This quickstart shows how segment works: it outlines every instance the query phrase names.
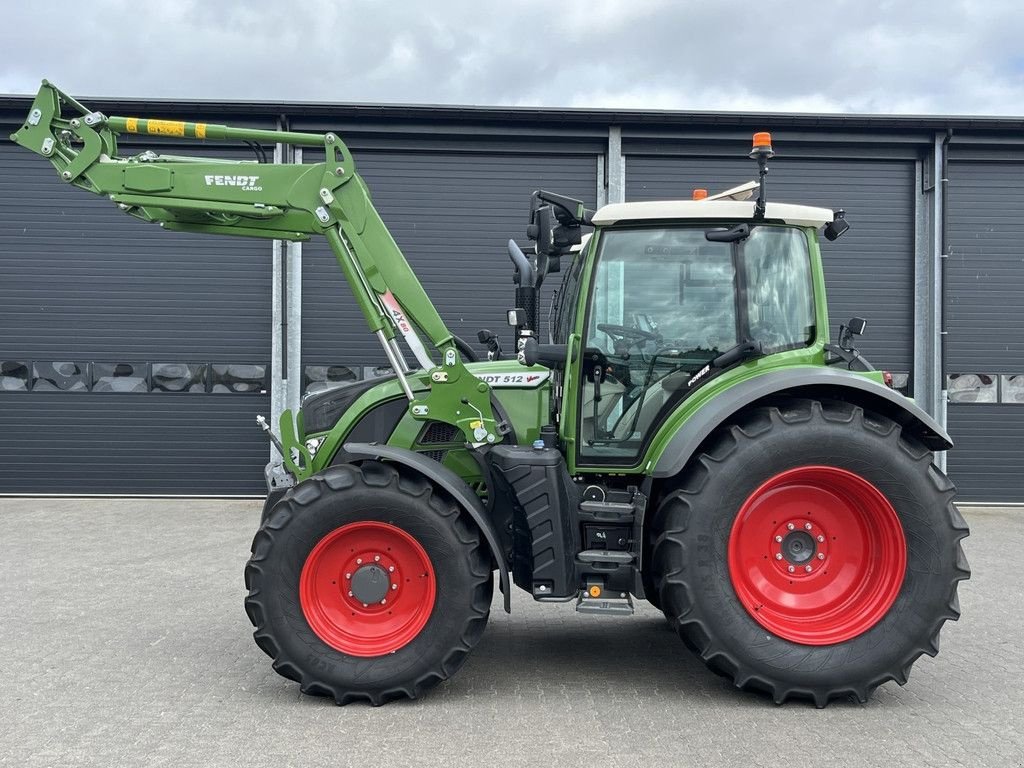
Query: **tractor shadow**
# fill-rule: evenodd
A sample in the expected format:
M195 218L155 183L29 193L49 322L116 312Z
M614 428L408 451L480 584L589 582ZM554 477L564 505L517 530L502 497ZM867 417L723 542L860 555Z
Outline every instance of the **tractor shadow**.
M709 697L726 701L744 697L728 681L712 673L683 643L661 614L646 606L632 617L597 617L576 615L570 605L532 606L506 617L497 603L486 633L459 674L448 683L455 695L460 689L533 690L540 692L615 693L621 698L661 696Z
M640 705L653 700L689 700L727 709L776 708L771 698L763 693L738 690L731 681L712 672L682 641L660 613L646 604L638 605L634 617L598 617L577 615L570 605L513 605L513 615L507 616L496 601L488 629L460 672L445 684L450 696L472 695L486 689L495 693L534 692L544 697L600 695ZM832 701L830 709L862 706L851 698ZM811 701L790 699L785 708L815 709Z

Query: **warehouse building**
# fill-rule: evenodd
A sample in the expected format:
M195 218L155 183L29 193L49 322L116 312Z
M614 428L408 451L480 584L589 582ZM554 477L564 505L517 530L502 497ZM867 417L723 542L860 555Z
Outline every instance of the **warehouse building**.
M772 130L777 153L770 178L770 198L845 209L852 228L844 238L824 246L833 336L838 323L858 314L869 321L859 349L947 426L957 444L947 467L966 502L1024 501L1024 119L702 113L582 110L89 100L89 105L108 114L188 118L270 129L338 132L349 145L385 221L455 334L474 340L479 328L500 330L513 293L504 242L523 237L530 193L540 187L582 199L591 207L608 202L688 197L695 186L722 190L756 175L745 153L752 130ZM301 246L165 232L124 215L105 200L65 186L45 161L6 140L30 109L28 97L0 98L0 493L245 495L261 493L268 446L253 417L295 404L303 392L329 383L377 375L386 361L365 327L326 243L314 241ZM251 159L253 149L217 143L179 145L122 145L127 154L153 147L163 152ZM267 146L267 161L285 160L279 148Z

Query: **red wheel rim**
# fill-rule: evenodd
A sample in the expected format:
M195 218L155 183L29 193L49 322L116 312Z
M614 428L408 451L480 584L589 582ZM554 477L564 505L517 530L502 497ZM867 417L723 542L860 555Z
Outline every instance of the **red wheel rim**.
M299 587L301 607L308 624L323 642L342 653L363 657L379 656L396 651L411 642L421 631L431 615L436 595L435 575L428 555L416 539L400 528L380 522L358 522L339 527L322 538L309 554L302 570Z
M736 516L729 539L728 560L731 582L743 606L762 627L789 641L809 645L826 645L844 642L869 630L883 618L901 590L906 568L906 544L902 526L892 505L874 485L850 471L826 466L808 466L790 469L769 479L750 495Z

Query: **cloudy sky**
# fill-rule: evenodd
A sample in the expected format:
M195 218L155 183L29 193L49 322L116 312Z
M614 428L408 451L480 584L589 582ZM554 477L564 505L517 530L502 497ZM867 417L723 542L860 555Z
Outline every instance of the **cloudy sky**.
M76 96L118 96L666 109L1024 115L1024 14L1019 0L892 0L792 0L788 2L712 0L300 0L171 0L165 3L142 0L50 0L45 3L5 2L0 38L0 93L31 93L44 76Z

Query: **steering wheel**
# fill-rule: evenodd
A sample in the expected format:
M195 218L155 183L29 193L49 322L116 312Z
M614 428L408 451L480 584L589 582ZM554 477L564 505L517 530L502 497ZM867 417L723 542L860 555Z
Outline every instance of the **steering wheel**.
M613 340L631 340L630 347L643 341L654 341L660 338L658 334L637 328L633 328L621 325L601 323L597 325L597 329L613 337Z
M626 360L630 358L629 349L636 347L640 353L640 359L644 359L642 345L648 341L659 341L660 335L640 329L622 325L601 323L596 326L598 330L609 335L612 339L614 354Z

